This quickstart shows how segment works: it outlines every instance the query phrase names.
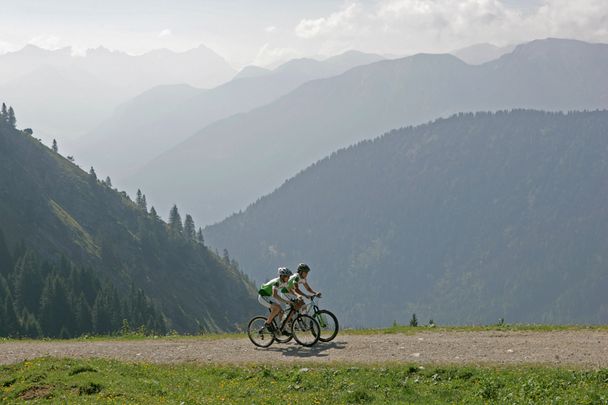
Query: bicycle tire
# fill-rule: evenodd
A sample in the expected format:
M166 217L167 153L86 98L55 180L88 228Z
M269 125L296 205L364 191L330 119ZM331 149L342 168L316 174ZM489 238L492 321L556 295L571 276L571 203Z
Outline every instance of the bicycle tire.
M320 310L315 312L314 316L315 320L319 323L320 328L320 332L319 341L324 342L329 342L333 340L337 336L339 329L339 325L337 317L331 312L327 310ZM332 333L327 337L323 337L323 333L325 326L321 323L323 323L323 316L327 318L331 318L333 323L335 327ZM327 322L327 320L324 321Z
M318 322L312 317L308 315L304 314L299 314L294 320L292 326L291 332L293 337L297 343L303 346L308 347L314 346L319 340L320 332L320 328ZM312 336L312 341L305 340L305 337L309 337L310 333Z
M260 320L262 323L262 325L265 324L267 318L263 316L258 316L251 319L248 325L247 331L249 339L255 346L263 348L267 348L274 342L275 338L274 334L266 330L269 333L265 334L260 334ZM262 338L258 340L255 339L262 335Z

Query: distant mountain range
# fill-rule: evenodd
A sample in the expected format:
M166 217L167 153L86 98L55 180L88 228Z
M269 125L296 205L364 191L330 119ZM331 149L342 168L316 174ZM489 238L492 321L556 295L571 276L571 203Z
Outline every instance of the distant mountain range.
M385 326L395 321L406 324L414 312L422 324L432 320L439 324L489 324L504 318L507 322L542 323L608 323L608 305L605 299L608 286L607 256L608 238L608 209L605 192L608 175L608 111L560 113L519 110L509 112L462 114L419 126L399 129L339 151L306 169L242 212L204 230L209 245L228 249L254 279L264 282L277 266L295 267L300 261L311 264L310 284L324 293L323 305L335 311L345 326L360 327ZM521 54L530 55L527 49L518 49Z
M308 82L273 102L246 113L235 115L213 123L149 163L124 182L130 189L141 186L153 201L165 211L177 200L202 223L212 223L242 209L262 195L270 192L291 176L334 150L404 125L422 123L435 118L463 111L494 110L513 108L533 108L549 110L591 109L608 107L608 45L569 40L547 39L523 44L496 60L479 65L468 65L452 55L434 55L422 54L395 60L387 60L353 68L338 76Z
M476 65L492 61L499 58L503 55L511 52L515 49L516 45L509 45L500 47L486 43L481 44L477 44L456 50L450 53L467 63L472 65Z
M79 161L94 166L101 172L110 174L119 182L151 160L191 136L197 131L213 122L236 114L245 112L273 101L310 80L339 75L350 68L382 60L380 56L352 51L321 61L310 59L297 59L286 63L271 71L255 67L246 68L229 82L209 90L198 89L185 85L174 85L158 87L145 92L119 107L113 116L80 140L73 150Z
M103 48L88 50L85 56L72 55L71 49L67 48L51 51L29 45L19 51L0 55L0 93L4 99L20 111L21 125L35 128L38 134L47 140L53 137L63 140L74 138L88 131L110 115L117 105L154 86L183 83L198 87L214 87L230 79L235 73L234 69L216 53L203 46L184 52L175 52L167 50L157 50L136 56Z
M123 297L141 289L160 312L168 328L184 332L235 330L244 324L256 307L253 287L228 257L220 257L206 248L200 239L194 237L194 223L174 216L170 224L163 222L145 202L145 195L133 202L124 192L117 192L106 180L100 181L94 173L87 173L64 157L48 148L26 133L14 129L0 118L0 238L4 233L7 248L0 239L0 300L7 290L2 275L15 292L12 276L40 274L39 284L43 284L51 272L50 268L31 265L25 274L19 263L31 256L24 253L22 243L50 264L61 261L58 277L68 281L71 265L62 264L66 260L78 268L84 269L88 279L109 281L113 287L104 289L109 300L117 292ZM51 325L50 335L59 335L62 325ZM78 298L81 291L70 286L70 294ZM66 336L79 331L69 326ZM88 294L91 307L96 294ZM104 332L109 329L102 327L95 330ZM67 300L58 293L58 299ZM122 319L116 319L120 327ZM34 303L32 311L38 309Z

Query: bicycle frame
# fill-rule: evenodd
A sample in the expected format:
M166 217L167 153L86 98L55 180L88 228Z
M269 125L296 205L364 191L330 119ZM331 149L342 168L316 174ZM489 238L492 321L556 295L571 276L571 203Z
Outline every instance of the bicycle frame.
M277 317L280 313L276 315L272 322L277 329L278 331L282 332L287 322L290 321L293 315L296 311L294 307L292 305L289 312L288 313L281 322L279 326L277 322Z
M300 308L300 312L312 316L319 311L319 308L316 301L319 298L315 296L308 302L310 303L305 304Z

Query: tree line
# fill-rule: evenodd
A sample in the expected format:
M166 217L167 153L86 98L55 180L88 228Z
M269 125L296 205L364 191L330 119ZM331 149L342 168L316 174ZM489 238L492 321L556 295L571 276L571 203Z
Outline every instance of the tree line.
M145 332L163 334L167 332L167 326L163 317L143 291L131 286L129 294L120 294L109 282L100 280L92 270L75 266L64 257L55 262L40 259L36 252L21 243L10 253L0 229L0 336L36 338L40 337L67 338L90 334L104 335L113 334L126 328L136 328Z

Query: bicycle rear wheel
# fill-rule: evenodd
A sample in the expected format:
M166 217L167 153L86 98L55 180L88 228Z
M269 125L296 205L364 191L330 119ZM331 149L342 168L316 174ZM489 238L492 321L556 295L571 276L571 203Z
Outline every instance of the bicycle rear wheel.
M292 334L297 343L304 346L308 347L312 346L318 342L320 334L320 329L319 325L315 319L308 315L301 314L293 321L292 330Z
M329 342L333 340L337 335L339 330L339 326L337 318L332 312L325 310L318 310L314 315L315 320L319 323L320 329L320 335L319 340L322 342Z
M264 348L269 347L273 343L274 339L273 333L269 331L266 327L266 317L259 316L252 318L248 325L248 336L252 343L256 346Z

